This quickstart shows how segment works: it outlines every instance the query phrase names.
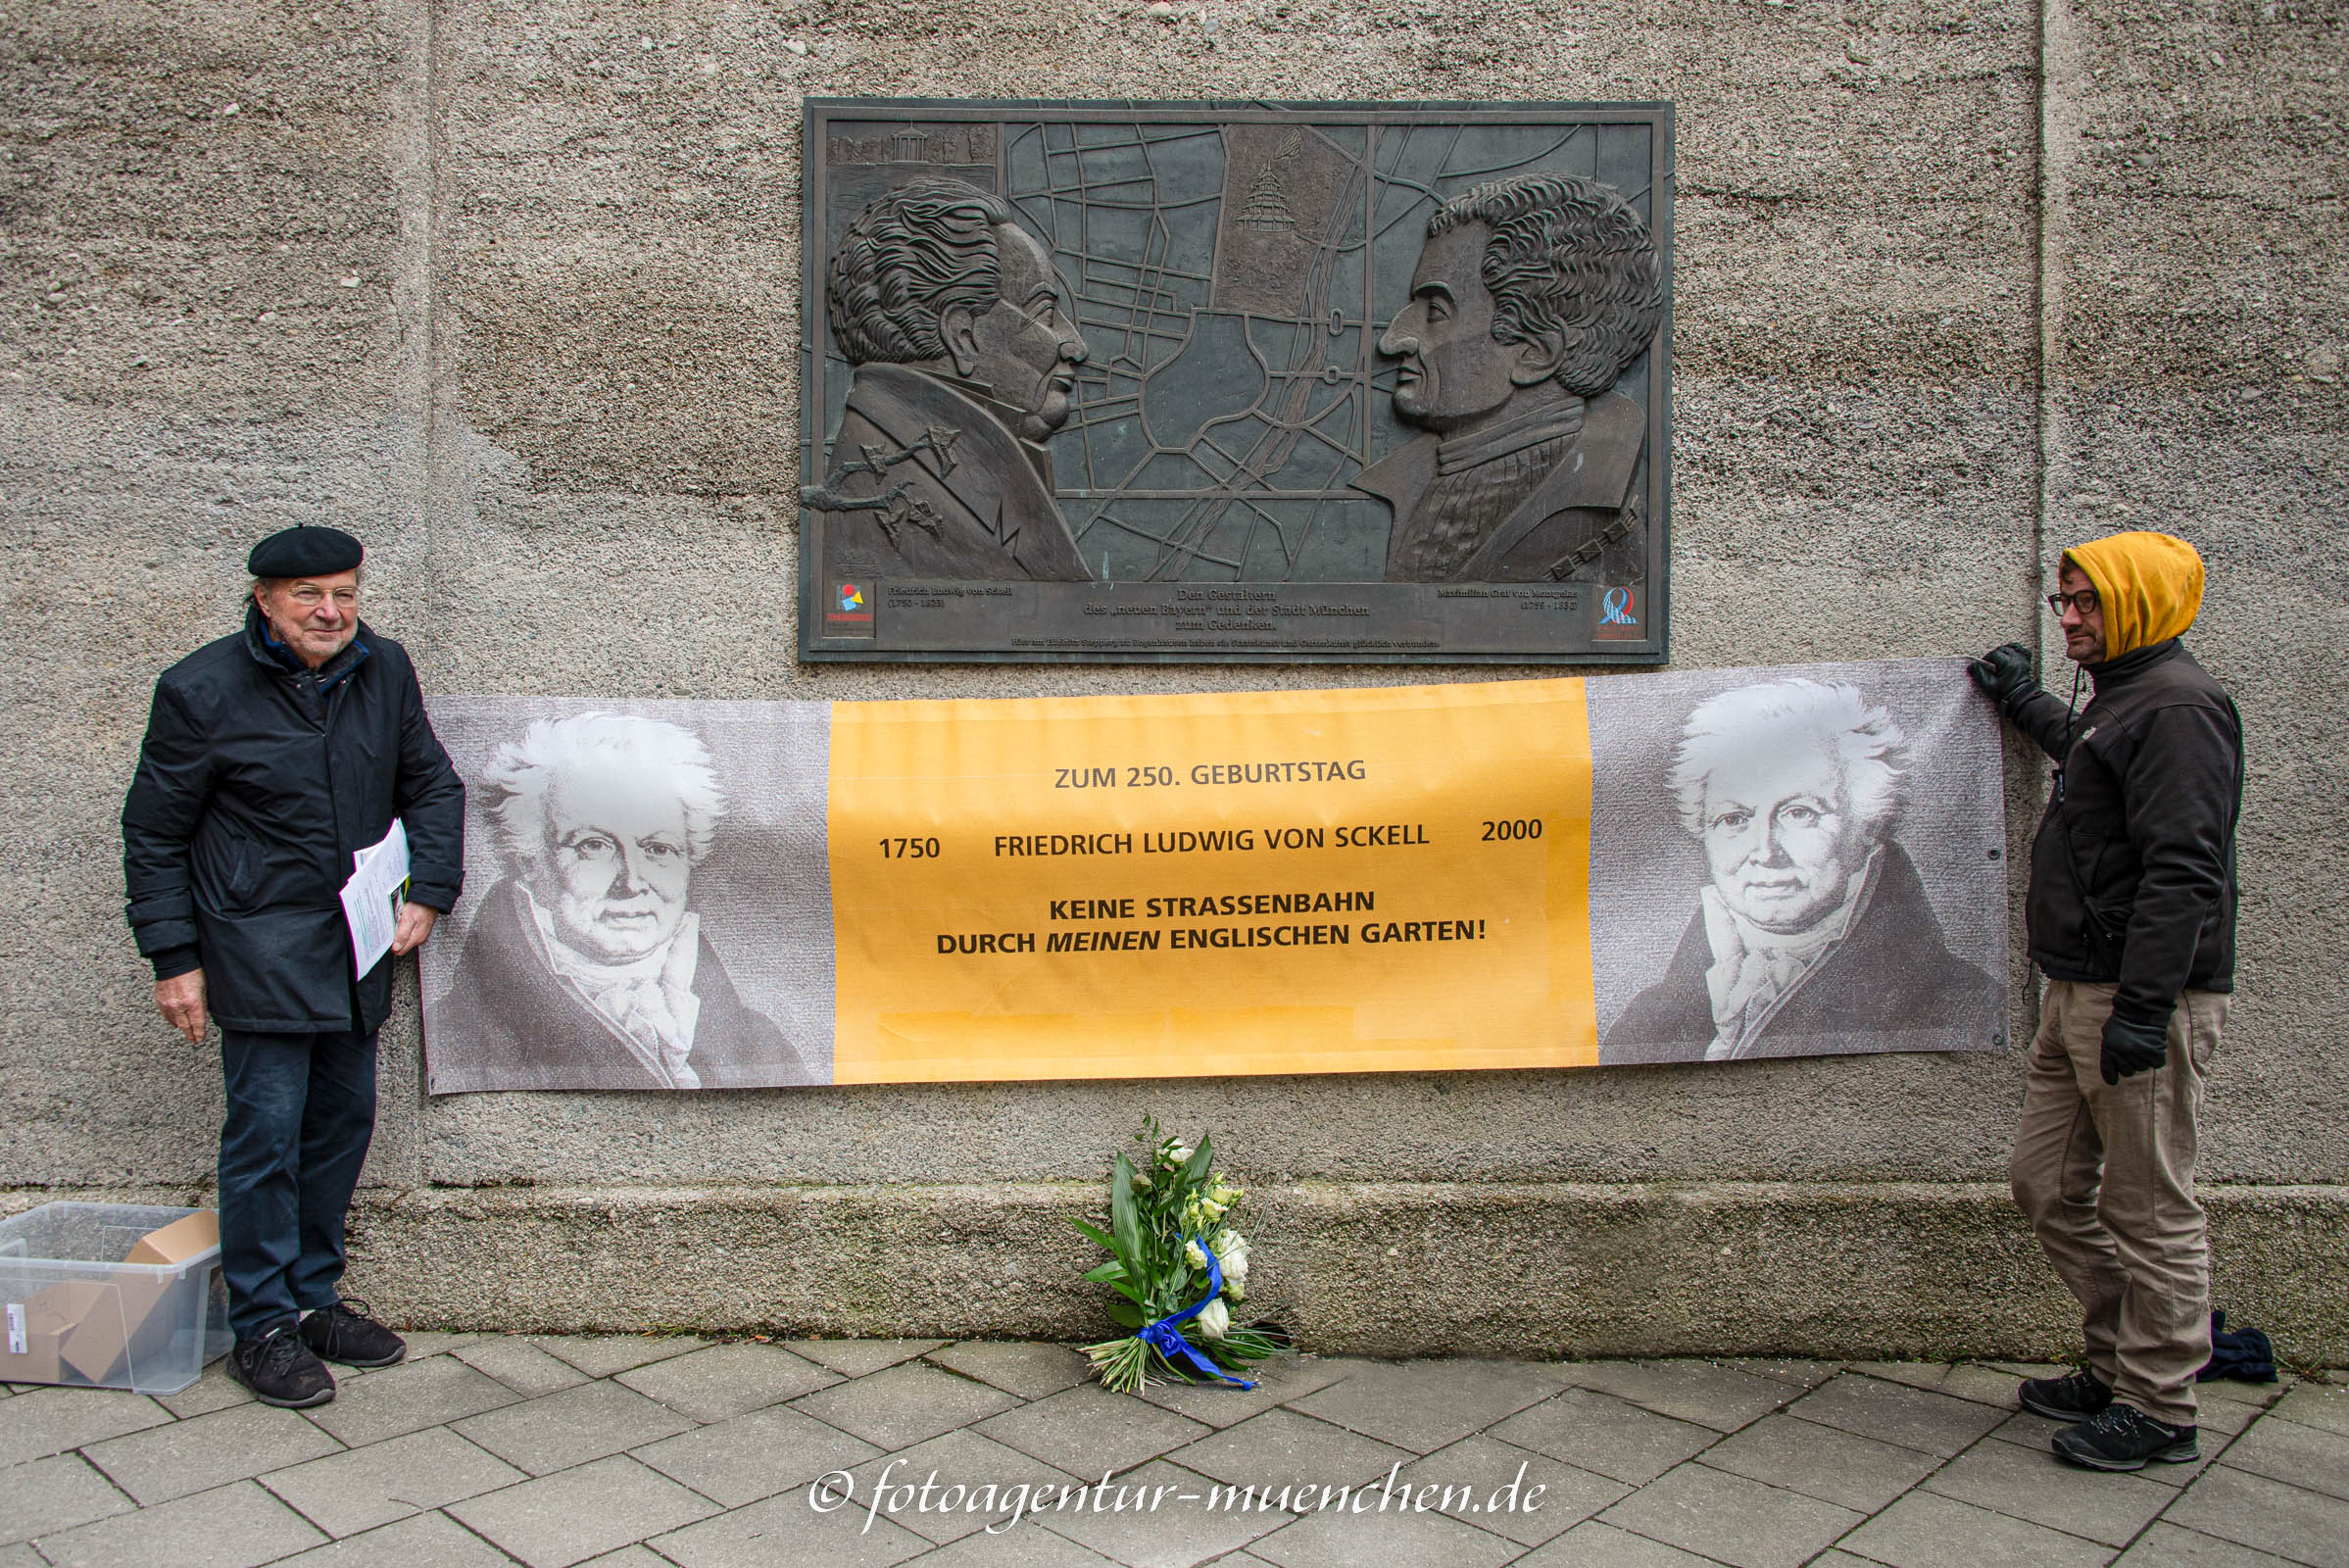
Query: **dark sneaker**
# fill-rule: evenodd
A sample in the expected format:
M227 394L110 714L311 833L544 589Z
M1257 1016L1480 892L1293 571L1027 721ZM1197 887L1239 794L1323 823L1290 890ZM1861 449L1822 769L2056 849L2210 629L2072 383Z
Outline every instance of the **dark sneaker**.
M2114 1403L2089 1420L2056 1435L2051 1442L2057 1457L2077 1465L2105 1471L2131 1471L2141 1469L2148 1460L2186 1464L2200 1459L2196 1426L2173 1427L2146 1416L2129 1404Z
M2019 1391L2019 1401L2024 1409L2055 1420L2078 1423L2097 1414L2112 1404L2113 1396L2109 1388L2090 1371L2084 1370L2066 1377L2024 1380Z
M313 1311L303 1318L300 1327L301 1340L320 1358L356 1367L372 1368L394 1365L404 1359L406 1345L400 1337L371 1318L369 1305L363 1300L341 1299L331 1305Z
M332 1377L298 1335L293 1325L286 1322L256 1338L236 1341L227 1359L227 1375L252 1391L261 1402L277 1407L304 1408L329 1402L336 1395Z

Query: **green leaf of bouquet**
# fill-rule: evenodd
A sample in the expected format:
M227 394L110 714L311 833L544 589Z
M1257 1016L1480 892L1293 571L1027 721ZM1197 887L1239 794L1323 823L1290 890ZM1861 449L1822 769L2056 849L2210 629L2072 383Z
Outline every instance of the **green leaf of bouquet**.
M1115 1245L1108 1234L1099 1228L1083 1220L1063 1215L1080 1232L1113 1253L1116 1250Z
M1123 1280L1127 1272L1123 1264L1114 1257L1084 1273L1081 1277L1087 1281L1095 1283L1110 1283Z
M1140 1306L1125 1301L1107 1303L1106 1312L1111 1320L1129 1328L1140 1329L1146 1320Z
M1184 1189L1196 1187L1205 1180L1210 1168L1213 1154L1210 1137L1202 1133L1195 1152L1182 1170L1179 1185Z
M1121 1152L1113 1160L1111 1202L1112 1232L1116 1240L1116 1250L1121 1260L1126 1263L1129 1273L1139 1275L1144 1254L1139 1222L1134 1200L1133 1165Z

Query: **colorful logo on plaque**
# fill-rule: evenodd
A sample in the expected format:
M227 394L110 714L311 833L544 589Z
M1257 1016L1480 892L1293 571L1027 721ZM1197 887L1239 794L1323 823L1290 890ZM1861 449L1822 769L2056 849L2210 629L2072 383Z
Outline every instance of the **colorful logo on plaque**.
M839 609L843 612L854 612L863 609L864 599L858 587L853 583L842 583L839 589Z
M1605 587L1597 598L1598 618L1592 634L1595 639L1640 639L1644 637L1636 590L1627 584Z

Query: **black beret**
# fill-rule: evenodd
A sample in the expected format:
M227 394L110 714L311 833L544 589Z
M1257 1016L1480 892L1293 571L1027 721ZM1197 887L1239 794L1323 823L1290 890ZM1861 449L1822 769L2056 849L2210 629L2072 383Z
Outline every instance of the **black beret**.
M247 566L254 577L271 579L326 575L354 569L361 564L365 549L357 538L332 527L299 525L271 534L254 547L248 558Z

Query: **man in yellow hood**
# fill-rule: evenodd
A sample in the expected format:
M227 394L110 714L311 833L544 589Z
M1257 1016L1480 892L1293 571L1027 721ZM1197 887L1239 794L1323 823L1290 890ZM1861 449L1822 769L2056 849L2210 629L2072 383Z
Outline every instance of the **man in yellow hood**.
M2071 658L2095 689L2083 711L2040 689L2027 648L2009 643L1973 663L1975 680L2056 763L2048 806L2034 843L2027 906L2031 956L2047 977L2012 1168L2012 1188L2055 1269L2082 1305L2087 1368L2070 1377L2025 1381L2020 1402L2036 1413L2077 1423L2052 1439L2059 1458L2105 1471L2198 1459L2195 1376L2211 1355L2206 1222L2193 1184L2198 1103L2232 993L2236 829L2242 783L2241 723L2228 694L2182 647L2203 596L2204 565L2189 543L2158 532L2117 534L2067 550L2051 599Z

